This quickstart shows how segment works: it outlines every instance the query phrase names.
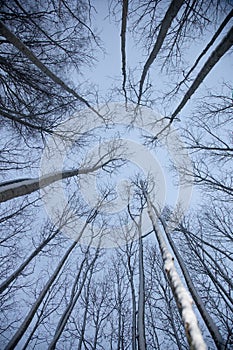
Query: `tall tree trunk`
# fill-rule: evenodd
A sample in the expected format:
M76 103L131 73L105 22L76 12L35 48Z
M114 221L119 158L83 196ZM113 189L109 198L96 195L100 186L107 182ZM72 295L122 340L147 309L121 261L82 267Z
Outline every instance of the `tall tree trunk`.
M5 349L6 350L13 350L23 336L31 322L42 302L49 289L54 282L58 276L61 270L68 258L70 254L74 249L76 246L78 242L76 240L70 247L65 254L59 264L50 278L42 290L39 296L31 308L29 312L18 330L8 344ZM87 225L86 223L81 231L80 236L82 235Z
M220 294L221 294L229 308L231 309L231 312L233 312L233 298L230 296L229 291L224 288L224 286L216 277L212 272L208 266L205 262L202 251L200 253L196 246L192 243L194 242L190 242L190 238L187 236L186 235L186 239L190 244L190 245L192 248L192 250L198 258L198 259L206 272L207 275L211 280Z
M46 307L46 303L49 299L51 290L47 293L47 296L44 300L43 306L41 308L37 314L37 320L34 325L24 345L21 350L25 350L28 349L28 346L33 337L39 326L41 322L41 319L43 319L44 310Z
M89 272L89 270L92 275L95 262L97 260L99 253L99 249L97 249L95 255L90 264L88 264L87 268L84 274L83 279L80 286L79 286L78 290L76 290L78 282L79 282L81 274L83 270L84 265L87 261L87 257L85 256L80 266L79 271L75 279L71 293L70 301L67 307L64 311L63 314L60 319L58 324L53 338L48 348L48 350L54 350L59 339L64 329L73 310L81 294L81 293Z
M98 115L100 116L98 112L91 106L87 100L86 100L81 96L73 89L68 86L57 76L47 67L43 64L23 42L18 38L5 26L3 22L0 21L0 32L2 36L3 36L21 52L41 71L53 81L57 84L61 86L64 90L71 94L80 101L93 111Z
M85 303L85 307L82 324L81 331L81 333L79 339L77 350L82 350L82 345L84 341L85 329L86 331L87 318L89 302L89 295L90 285L92 277L92 274L90 274L87 285L86 292Z
M119 276L117 276L117 294L118 308L117 307L118 314L118 323L117 340L117 349L122 349L122 315L123 309L122 311L122 307L121 290Z
M31 261L35 256L39 254L46 245L57 235L60 230L61 229L58 229L49 237L40 244L30 255L17 269L17 270L12 273L0 286L0 294L3 293L6 288L20 275L25 268Z
M129 279L131 291L132 305L132 350L136 350L137 346L136 345L136 296L134 282L134 276L132 266L131 264L130 251L128 251L127 261L127 265L129 273Z
M193 283L191 277L179 252L169 232L163 219L159 215L157 210L153 204L152 205L157 217L160 221L162 225L167 238L170 245L178 262L186 282L187 286L192 297L205 323L216 345L217 349L224 350L225 348L223 339L215 323L206 309L204 304Z
M145 197L147 202L148 208L148 214L153 226L157 241L158 241L163 260L164 268L170 284L172 292L176 302L177 306L182 318L185 329L187 339L191 349L196 350L206 350L207 348L202 336L201 332L199 328L197 319L192 307L193 302L191 298L183 284L175 267L174 263L174 259L167 246L167 244L157 223L157 218L154 211L152 207L151 201L149 197L145 191L143 191Z
M143 252L143 244L142 240L141 223L141 217L140 215L139 225L138 223L139 243L139 289L138 310L138 338L139 350L146 350L146 346L145 327L145 278L144 273Z
M143 68L143 71L140 79L139 88L138 103L140 102L143 92L143 87L145 80L147 74L150 67L153 63L157 56L161 48L166 37L168 31L174 18L175 18L181 7L184 3L186 1L182 0L172 0L170 5L167 11L161 24L160 30L155 44L152 51Z
M64 179L76 176L83 174L87 174L95 171L99 169L108 164L111 160L107 161L107 162L88 168L69 170L58 173L49 174L39 178L24 179L20 180L19 179L8 182L0 185L0 202L4 202L9 200L15 198L29 194L47 186L62 179Z
M183 80L177 85L181 86L184 82L186 82L189 77L194 70L195 69L202 58L208 51L217 39L221 33L233 16L233 10L230 11L230 12L223 21L209 42L198 57L195 61L195 62L191 68L185 76Z
M216 64L222 57L231 47L233 44L233 27L231 27L231 28L226 35L207 60L190 87L186 93L178 106L172 115L170 119L170 123L171 123L186 104L187 102L195 92L206 77Z
M126 82L127 73L126 72L126 30L127 26L128 6L128 0L123 0L122 5L122 12L121 31L121 35L120 33L121 39L121 47L122 67L122 72L123 80L122 87L125 97L126 103L127 101Z

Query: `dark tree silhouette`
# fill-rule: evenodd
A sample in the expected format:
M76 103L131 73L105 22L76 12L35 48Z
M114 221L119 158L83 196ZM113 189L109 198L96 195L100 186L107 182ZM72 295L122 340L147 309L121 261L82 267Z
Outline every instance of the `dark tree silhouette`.
M0 349L35 349L144 350L157 349L230 350L233 344L232 223L232 195L233 191L232 162L232 124L233 106L232 83L228 82L226 67L231 58L233 38L231 1L162 0L144 1L115 0L111 1L65 0L32 1L27 0L5 0L1 4L0 39L1 54L0 59L0 171L1 234L0 285ZM179 173L180 186L173 185L179 194L187 185L195 187L198 198L187 213L182 212L182 203L190 200L184 196L174 209L169 202L170 193L165 193L164 209L158 196L165 185L158 183L159 175L149 171L150 164L142 174L142 164L150 163L160 154L160 148L169 147L162 157L173 164L165 169L168 176ZM111 87L105 92L109 66L100 72L99 86L95 85L96 71L106 57L110 57L115 67L111 77ZM164 114L155 121L152 108ZM155 134L138 133L149 126ZM49 201L49 190L52 186L55 200ZM58 187L63 191L65 206L57 191ZM120 106L120 115L113 112L113 106ZM144 152L151 152L153 156L149 161ZM109 35L114 46L107 47ZM117 47L120 57L112 57ZM105 25L111 26L111 33L104 29ZM180 162L171 160L175 153ZM118 35L118 43L111 34Z

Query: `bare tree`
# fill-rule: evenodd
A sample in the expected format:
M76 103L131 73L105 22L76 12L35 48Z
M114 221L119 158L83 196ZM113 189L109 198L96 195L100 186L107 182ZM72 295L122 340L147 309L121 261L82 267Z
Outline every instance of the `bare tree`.
M229 1L163 0L143 1L113 0L108 5L104 2L53 0L34 2L27 0L7 0L1 3L0 42L1 49L0 66L0 109L1 121L0 158L1 245L0 343L8 349L20 348L79 349L143 350L171 348L176 349L230 349L233 343L232 246L232 113L232 84L218 81L214 89L207 77L215 78L215 69L228 60L232 52L232 7ZM130 162L126 163L128 149L121 139L125 137L121 131L114 133L118 120L104 101L115 102L117 98L124 101L127 111L131 101L139 111L142 105L158 109L164 116L159 119L166 122L157 135L146 136L152 146L159 145L158 135L168 135L175 125L191 158L193 168L178 170L192 176L201 196L189 213L170 230L167 224L175 216L172 208L159 211L155 196L149 191L155 184L150 173L127 179L130 183L122 194L124 199L128 196L124 210L115 213L116 186L114 176L125 179L133 169ZM99 89L91 78L91 69L95 72L102 63L102 54L109 55L104 45L105 33L101 31L104 10L118 37L119 64L115 66L113 88L105 92L105 77L109 72L102 72ZM58 199L55 207L56 221L50 223L42 201L51 188L55 192L61 185L68 204L64 211L59 211L63 204ZM94 203L84 198L82 179L96 176L96 185L85 188L90 196L100 190ZM52 156L69 148L64 164L54 165ZM65 229L72 228L76 238L72 242ZM87 119L91 114L98 123L97 129ZM118 245L108 249L102 247L106 242ZM69 131L66 127L67 116L73 124ZM128 126L134 133L136 118ZM144 232L144 218L148 220L148 232ZM93 146L96 152L83 156ZM109 136L112 141L106 146L105 141Z
M89 245L85 254L74 282L71 292L70 301L61 318L60 319L58 324L53 338L49 346L49 349L55 349L57 343L65 327L69 317L79 298L89 273L92 275L93 274L94 266L99 254L99 249L96 249L96 252L94 256L89 263L88 257L90 247ZM82 272L83 274L82 278L81 280L81 276ZM83 272L84 269L84 274Z
M199 328L197 319L192 309L192 301L188 293L182 283L174 265L174 259L169 251L164 238L156 222L155 216L151 202L146 192L145 188L141 188L147 201L148 209L148 214L152 222L153 226L160 248L164 263L164 268L168 278L175 299L179 310L181 314L185 329L186 333L187 339L191 347L195 349L201 348L206 349L205 343L203 339ZM189 318L190 314L194 314L190 320ZM185 310L189 310L188 314Z
M72 177L84 174L87 174L91 172L94 172L105 167L110 163L115 161L118 159L112 159L103 162L98 160L97 162L93 167L81 169L69 170L65 171L61 173L49 174L40 178L26 179L18 179L14 181L10 181L1 185L0 196L0 203L17 197L26 195L45 187L49 185L62 179L66 179Z
M11 349L15 347L24 334L37 311L41 303L52 285L58 276L64 265L69 256L76 246L78 242L74 241L66 252L65 254L56 268L53 274L47 282L31 309L28 313L26 317L21 326L11 340L7 346L6 349ZM87 224L88 223L86 223L79 234L80 238L86 228Z

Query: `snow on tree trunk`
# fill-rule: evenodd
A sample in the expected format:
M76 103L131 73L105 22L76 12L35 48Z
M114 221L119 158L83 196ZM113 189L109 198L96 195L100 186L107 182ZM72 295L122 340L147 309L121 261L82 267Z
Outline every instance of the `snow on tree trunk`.
M0 185L0 203L7 201L11 199L26 195L45 187L51 184L60 180L76 176L83 174L87 174L95 171L101 168L110 161L104 163L93 167L80 169L69 170L58 173L49 174L44 176L40 178L25 179L12 181L12 182L5 185Z
M162 225L167 238L170 245L178 262L184 277L189 290L191 295L194 300L197 307L210 333L218 349L221 350L225 349L224 342L224 341L215 323L211 317L206 309L204 304L193 283L189 273L181 256L178 251L170 234L167 229L166 225L164 221L158 213L154 205L152 203L152 206L155 212L157 217L160 221Z
M157 223L157 218L154 212L148 195L144 193L147 201L148 209L148 214L152 223L155 234L158 241L162 256L165 271L171 287L177 306L182 318L185 329L187 339L191 349L194 350L207 350L207 348L198 324L197 318L193 310L193 300L184 286L175 267L174 259L167 246L167 244Z

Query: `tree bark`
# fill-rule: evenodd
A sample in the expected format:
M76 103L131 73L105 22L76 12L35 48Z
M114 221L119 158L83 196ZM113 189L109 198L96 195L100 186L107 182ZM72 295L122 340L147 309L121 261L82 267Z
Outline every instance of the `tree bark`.
M88 101L81 96L73 89L68 86L57 76L47 67L40 61L24 43L18 38L5 26L3 22L0 21L0 32L2 36L3 36L21 52L41 71L53 81L57 84L61 86L64 90L71 94L81 102L84 104L99 116L101 117L99 113L90 105Z
M155 44L153 49L150 54L143 68L143 71L140 80L139 86L139 90L138 103L140 102L142 95L143 91L143 87L145 80L147 74L150 67L153 63L157 56L161 48L166 37L168 31L174 18L175 18L181 7L184 3L184 0L173 0L170 5L161 24L161 27Z
M58 229L49 237L40 244L30 255L18 268L18 269L11 274L0 286L0 294L4 292L7 288L22 272L25 268L31 261L35 256L39 254L46 245L57 235L60 230L61 229Z
M174 259L170 252L168 248L165 240L156 221L155 214L149 197L145 191L143 191L145 197L147 202L148 208L148 214L153 226L154 231L159 245L163 260L164 268L170 284L172 292L176 302L177 306L182 318L185 329L187 339L191 349L196 350L208 350L202 336L201 332L199 328L197 319L192 307L193 302L191 298L183 284L175 267L174 263Z
M170 245L178 262L186 282L187 286L192 297L205 323L216 345L217 349L221 350L225 350L224 341L215 323L210 315L206 309L204 304L193 283L191 277L179 252L171 236L169 231L167 229L166 224L163 219L159 215L154 205L152 205L155 212L162 225L167 238Z
M68 321L69 317L71 314L80 296L89 271L91 271L91 275L93 272L93 270L95 262L98 257L99 252L98 248L94 257L89 265L88 265L83 277L82 283L77 291L75 291L83 269L83 267L86 262L87 257L85 256L80 266L79 271L75 279L73 286L69 303L67 307L64 311L63 314L60 319L58 324L53 338L48 348L48 350L54 350L59 339Z
M5 349L6 350L13 350L17 345L20 340L23 336L40 306L40 305L48 291L51 286L54 282L58 276L61 270L68 258L70 254L76 246L78 242L76 240L70 247L65 254L58 265L53 274L47 282L36 301L35 302L18 330L8 344ZM85 229L87 225L86 223L80 233L80 237L81 236Z
M40 178L25 179L12 181L7 184L0 185L0 203L7 201L11 199L26 195L36 191L49 185L60 180L76 176L83 174L87 174L95 171L101 168L113 160L110 160L105 163L88 168L69 170L58 173L49 174L44 176Z
M121 39L121 47L122 67L122 72L123 80L122 87L125 97L127 103L126 81L127 74L126 71L126 30L127 26L128 6L128 0L123 0L122 7L122 11L121 30L121 35L120 33Z
M128 255L127 260L127 264L129 272L129 279L131 291L132 303L132 350L136 350L136 296L134 283L132 265L131 267L131 262L130 255ZM130 254L130 252L127 253Z
M139 243L139 289L138 310L138 336L139 350L146 350L146 346L145 327L145 279L144 272L143 251L143 244L142 240L141 223L141 217L140 215L139 225L138 223Z
M178 84L179 86L184 83L188 79L190 75L194 70L197 66L201 59L207 52L214 43L233 16L233 10L230 11L230 12L223 21L216 32L215 33L208 44L206 46L198 57L195 62L191 68L185 76L185 78Z
M196 78L184 96L182 100L176 109L173 113L170 119L170 124L171 124L180 111L181 111L188 101L198 88L205 78L221 58L231 47L233 44L233 26L228 32L226 36L224 37L220 43L212 53L198 74Z

